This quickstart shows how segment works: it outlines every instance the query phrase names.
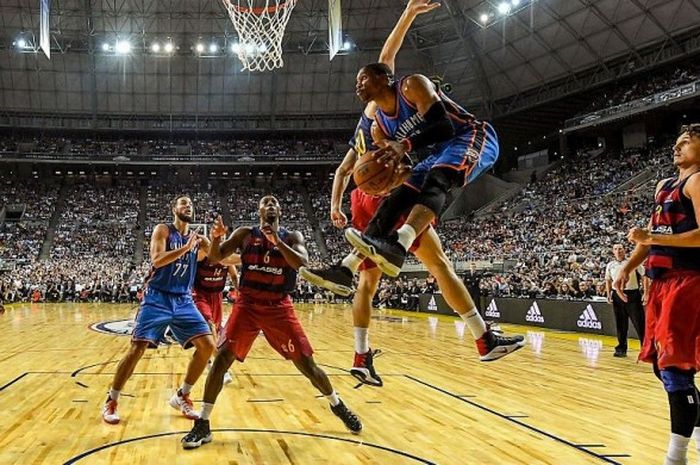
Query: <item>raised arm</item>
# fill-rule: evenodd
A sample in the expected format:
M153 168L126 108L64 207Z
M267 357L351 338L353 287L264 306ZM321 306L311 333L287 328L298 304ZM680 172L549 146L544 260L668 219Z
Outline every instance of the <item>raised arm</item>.
M432 3L431 0L410 0L402 14L390 34L387 38L380 53L379 62L386 64L390 68L392 72L395 72L395 59L404 41L406 34L416 17L420 14L426 13L439 7L440 3Z
M211 238L211 244L208 256L211 263L218 263L231 255L237 250L241 248L245 240L250 233L251 227L240 227L234 231L228 239L222 242L228 230L224 224L222 218L219 216L212 227Z
M189 239L186 244L176 249L169 251L166 250L166 245L169 232L168 226L164 224L158 224L151 235L150 248L150 257L153 267L160 268L169 264L175 261L187 253L195 247L201 242L203 236L199 235L197 231L192 232Z

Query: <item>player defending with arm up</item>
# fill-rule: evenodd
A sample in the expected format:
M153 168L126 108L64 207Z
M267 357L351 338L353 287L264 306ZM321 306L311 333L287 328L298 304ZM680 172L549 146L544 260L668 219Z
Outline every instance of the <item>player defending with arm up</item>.
M291 361L302 374L328 399L333 413L340 418L350 431L357 433L363 428L359 418L345 406L336 393L324 371L316 364L312 356L313 350L295 313L290 294L295 289L297 269L308 262L308 256L303 237L299 232L287 230L279 226L280 208L278 200L269 194L261 199L259 205L260 224L254 227L241 227L235 230L228 240L220 242L227 230L219 218L215 224L209 258L212 262L217 262L239 250L241 251L242 268L239 287L240 298L235 303L219 342L219 349L205 385L204 404L200 419L196 421L190 433L182 439L183 448L195 448L212 440L209 424L209 418L223 383L224 374L235 361L243 362L261 330L270 345L284 358Z

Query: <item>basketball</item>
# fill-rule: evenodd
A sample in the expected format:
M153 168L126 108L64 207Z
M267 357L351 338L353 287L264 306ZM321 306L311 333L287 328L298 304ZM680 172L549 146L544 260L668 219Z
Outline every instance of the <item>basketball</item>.
M376 162L375 157L377 151L368 151L358 160L353 174L353 178L358 188L363 192L369 195L377 195L382 193L392 184L393 180L394 169L390 167L388 168L383 164Z

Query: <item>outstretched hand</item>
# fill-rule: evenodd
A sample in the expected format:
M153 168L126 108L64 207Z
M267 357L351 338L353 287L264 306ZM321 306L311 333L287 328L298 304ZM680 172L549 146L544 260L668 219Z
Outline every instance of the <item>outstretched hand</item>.
M221 216L217 216L217 217L210 231L210 236L212 240L216 238L221 238L226 236L228 229L225 225Z
M417 15L429 12L441 6L441 4L436 2L432 2L432 0L409 0L409 1L406 7L406 10L411 13Z
M190 235L186 244L187 251L190 251L197 247L202 241L202 236L199 234L201 230L201 227L198 227L197 229L190 233Z

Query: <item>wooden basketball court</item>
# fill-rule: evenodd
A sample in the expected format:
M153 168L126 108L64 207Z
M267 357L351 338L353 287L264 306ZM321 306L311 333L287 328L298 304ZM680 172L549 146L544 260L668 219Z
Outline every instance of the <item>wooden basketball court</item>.
M12 305L0 319L0 413L0 464L112 464L117 465L186 464L320 464L567 465L590 464L657 464L663 462L669 424L665 394L647 365L634 362L639 344L631 343L629 359L612 358L614 339L504 325L506 331L527 333L528 345L522 350L497 363L479 363L471 337L459 319L390 311L378 312L369 335L374 346L383 350L375 363L386 384L383 388L357 387L354 379L346 373L354 355L349 307L298 305L298 314L316 351L316 359L326 369L342 398L363 419L364 431L358 437L347 432L310 384L260 338L245 365L234 364L235 381L223 390L211 419L215 441L197 450L183 451L179 441L192 425L166 402L182 380L189 355L174 344L147 352L120 399L121 424L112 427L101 421L100 409L116 365L129 344L129 337L96 332L89 327L95 323L130 319L135 308L125 305L89 304ZM201 399L204 377L195 388L193 399ZM124 329L125 322L111 324L112 331Z

